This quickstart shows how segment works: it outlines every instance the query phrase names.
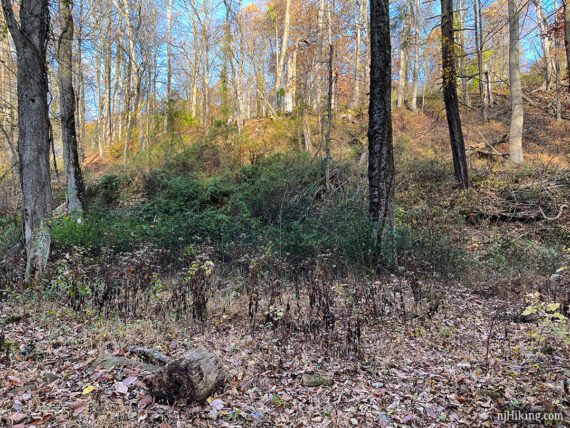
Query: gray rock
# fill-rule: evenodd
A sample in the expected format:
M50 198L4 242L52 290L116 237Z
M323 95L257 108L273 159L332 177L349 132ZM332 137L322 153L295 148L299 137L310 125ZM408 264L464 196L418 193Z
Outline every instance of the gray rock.
M331 377L313 374L303 374L302 379L302 385L308 387L316 387L325 385L329 386L333 384L333 380Z

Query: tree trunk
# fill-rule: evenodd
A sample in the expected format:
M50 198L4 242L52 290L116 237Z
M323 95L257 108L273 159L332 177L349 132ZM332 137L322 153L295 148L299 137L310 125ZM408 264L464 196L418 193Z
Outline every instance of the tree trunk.
M570 0L563 0L564 6L564 45L566 49L566 73L568 81L568 93L570 93Z
M483 41L482 32L481 13L480 9L481 5L479 0L474 0L473 6L474 10L475 41L476 45L478 72L478 85L481 107L481 114L485 122L488 120L487 109L487 100L485 94L485 88L483 78Z
M456 17L458 27L455 32L457 45L459 46L459 55L456 55L457 67L458 67L463 95L463 101L467 106L471 106L468 88L468 80L466 74L466 64L465 41L464 33L465 29L465 13L463 0L458 0Z
M362 32L362 28L364 23L366 10L366 1L362 0L357 0L355 4L356 6L356 35L355 44L354 69L354 82L352 102L352 107L357 108L360 103L360 86L361 72L360 68L361 58Z
M8 159L14 180L19 184L19 168L18 155L15 140L15 103L13 97L13 89L14 85L13 78L16 68L11 55L11 45L9 37L4 37L0 42L0 87L4 92L2 96L4 100L1 111L2 116L1 123L1 131L6 151L8 154Z
M448 123L453 160L455 177L459 182L463 189L467 189L469 185L468 172L460 115L457 96L455 61L455 55L453 29L453 0L441 0L442 18L441 16L442 39L443 92Z
M543 54L545 66L544 75L544 84L543 86L545 90L550 90L553 84L554 72L554 63L551 48L551 41L549 33L549 24L544 12L542 4L542 0L532 0L535 6L537 19L540 32L541 41L543 50Z
M399 51L400 60L399 61L399 71L398 78L397 95L397 99L396 106L399 108L403 107L404 103L406 89L407 71L407 48L401 47ZM404 41L402 36L402 38L402 44Z
M389 264L395 263L394 226L394 207L395 173L392 136L391 99L391 50L389 0L370 0L370 53L371 57L370 76L369 128L368 132L369 150L368 178L369 182L369 218L372 224L373 239L375 243L380 238L384 256Z
M164 132L168 134L171 130L170 108L172 108L171 104L172 68L172 45L171 41L172 25L172 12L173 0L167 0L167 38L166 42L167 46L167 72L165 102L164 125Z
M20 4L20 24L16 21L10 0L2 0L4 16L16 47L17 59L18 123L19 127L18 148L20 163L20 172L23 201L23 225L27 256L25 276L26 283L39 278L44 272L49 255L51 240L49 219L52 213L52 198L50 178L49 151L49 119L47 98L48 90L46 63L46 54L49 29L49 13L48 0L28 0Z
M327 114L327 126L325 138L325 183L328 188L330 185L330 173L331 151L331 139L332 121L333 99L333 82L334 78L333 73L334 48L331 43L329 47L328 76L328 91Z
M75 117L75 94L72 76L72 56L74 27L72 11L72 0L59 0L59 12L62 31L59 40L58 50L60 97L60 109L63 151L64 170L67 186L67 212L73 215L81 215L84 208L83 203L84 185L79 161Z
M413 72L412 95L410 107L412 111L417 111L417 101L419 80L420 58L420 32L419 34L420 5L419 0L415 0L414 3L413 15L412 16L414 24L414 61Z
M509 72L511 103L512 108L509 141L509 153L511 161L517 164L523 163L522 135L523 131L524 114L522 89L520 73L520 55L519 16L518 3L514 0L508 0L509 30Z
M286 86L287 88L285 96L285 113L292 113L294 110L296 102L296 96L297 74L297 42L293 51L288 61L287 70L287 82Z
M79 0L79 19L77 35L77 53L76 57L77 65L77 78L76 105L77 142L80 158L84 158L85 154L85 149L84 140L85 132L84 128L85 124L85 88L83 66L83 22L84 0Z
M283 34L281 42L281 51L278 57L278 61L276 67L275 94L276 93L278 100L281 89L282 85L282 78L284 70L285 60L288 44L288 39L290 23L290 12L291 0L286 0L286 7L284 20L283 25Z

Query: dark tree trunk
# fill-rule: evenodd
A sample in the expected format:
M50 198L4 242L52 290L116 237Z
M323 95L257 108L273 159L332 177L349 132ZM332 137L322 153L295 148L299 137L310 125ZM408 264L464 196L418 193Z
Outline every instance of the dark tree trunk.
M72 53L74 26L72 12L72 0L60 0L59 9L62 31L59 41L58 52L58 58L59 66L58 70L60 90L60 108L65 176L67 185L67 211L73 215L80 215L83 211L83 201L84 185L79 160L75 116L75 93L72 78Z
M459 109L457 96L456 81L455 58L453 20L453 0L441 0L442 15L441 19L442 39L443 92L445 104L451 144L455 176L464 190L469 187L468 171Z
M373 225L373 240L380 238L383 251L388 263L395 262L395 253L393 227L393 208L395 171L393 153L391 111L391 51L389 5L389 0L371 0L370 9L370 53L371 57L370 78L369 125L368 135L369 145L369 163L368 168L369 190L369 217Z
M48 0L21 0L19 9L20 23L15 19L11 0L1 0L5 19L16 46L17 60L18 123L19 127L18 150L20 162L20 172L23 201L23 226L27 257L25 281L29 283L31 279L39 277L44 271L49 254L51 239L49 220L52 212L52 202L49 155L50 148L49 139L49 123L47 97L48 87L46 64L46 52L49 27L49 17Z
M328 89L327 112L327 125L325 137L325 180L327 188L330 186L330 173L331 151L331 140L332 120L333 98L333 91L334 87L333 82L334 77L333 74L333 68L334 48L332 44L329 44L328 78Z

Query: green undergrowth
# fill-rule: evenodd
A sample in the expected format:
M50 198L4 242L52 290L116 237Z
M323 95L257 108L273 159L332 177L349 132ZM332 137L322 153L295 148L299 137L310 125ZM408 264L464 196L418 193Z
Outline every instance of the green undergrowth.
M372 245L367 215L367 190L365 172L352 163L332 163L330 187L325 186L322 161L300 153L293 153L269 156L252 165L221 169L211 174L212 159L216 157L210 146L208 155L195 148L181 154L163 167L134 178L126 174L106 175L88 189L90 213L79 224L68 218L56 220L52 227L54 246L63 252L74 247L84 248L95 254L108 247L118 252L128 252L145 245L177 250L191 245L211 248L215 257L230 266L244 257L269 254L296 267L302 267L324 257L332 267L346 271L367 271L380 265L383 257ZM444 275L454 275L465 267L466 255L459 249L452 246L433 224L416 225L408 211L398 210L396 236L400 264L410 268L437 272Z

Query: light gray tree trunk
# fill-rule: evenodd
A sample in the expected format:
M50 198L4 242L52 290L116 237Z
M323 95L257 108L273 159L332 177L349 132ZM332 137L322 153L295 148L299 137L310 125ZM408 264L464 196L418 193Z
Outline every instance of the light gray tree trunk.
M420 4L419 0L414 0L414 4L413 13L412 17L414 25L414 60L413 71L412 94L411 102L410 107L412 111L417 111L417 101L419 81L420 62L420 35L419 31L420 9Z
M566 73L568 80L568 93L570 93L570 0L562 0L564 4L564 46L566 49Z
M544 13L542 0L532 0L535 6L537 19L540 32L541 41L543 50L543 54L545 66L544 75L544 84L543 86L545 90L550 90L554 82L553 82L555 70L554 69L555 66L552 53L551 44L551 39L549 33L549 23Z
M288 61L287 68L287 82L286 86L287 88L285 96L285 113L291 113L294 111L296 100L297 72L297 42L293 51Z
M364 24L366 9L366 1L362 0L357 0L355 4L356 6L356 32L355 45L354 68L354 84L352 102L352 107L355 108L360 104L360 98L361 62L362 28Z
M406 97L406 93L408 74L408 54L410 30L409 25L410 15L410 11L407 7L403 19L403 27L400 38L399 61L399 68L397 92L397 98L396 105L399 109L404 106L404 101Z
M167 50L167 72L165 100L164 127L164 132L168 133L171 129L170 124L171 97L172 75L172 45L171 41L172 31L172 14L173 0L166 0L167 30L166 40Z
M276 65L276 69L275 92L277 96L282 86L282 79L284 71L286 53L287 53L290 22L290 12L291 0L286 0L286 7L284 19L283 24L283 34L281 42L281 51L278 57L278 61Z
M0 87L3 92L2 95L3 99L1 112L2 116L1 121L1 133L5 148L8 155L8 159L14 180L19 183L19 167L18 156L15 137L16 121L15 113L16 105L13 95L13 89L14 85L13 76L15 75L16 65L13 60L12 55L12 49L9 37L4 37L0 42Z
M11 0L2 0L2 6L6 22L16 46L17 58L18 123L19 127L18 150L20 162L20 172L23 201L23 225L27 259L26 260L25 283L39 279L46 267L51 245L50 220L52 213L52 200L49 157L50 146L49 141L49 122L47 96L48 90L46 63L46 56L49 27L49 15L48 0L28 0L21 2L19 11L20 23L15 18Z
M511 103L512 111L509 138L509 153L511 161L517 164L523 163L522 135L523 133L524 115L523 98L520 71L520 28L518 2L515 0L508 0L509 34L509 72Z
M486 122L488 118L487 113L487 100L485 94L485 88L483 78L483 39L482 34L481 9L480 0L474 0L473 7L474 15L475 37L475 42L477 55L478 75L478 84L481 106L481 114ZM488 79L488 74L486 74L486 75Z
M74 26L72 12L72 0L59 0L59 14L62 32L59 39L58 52L58 73L60 89L60 115L62 135L64 171L66 179L67 211L74 216L81 215L84 209L83 202L83 196L84 190L82 174L79 161L75 115L75 93L73 85L72 70L73 61L72 56Z

